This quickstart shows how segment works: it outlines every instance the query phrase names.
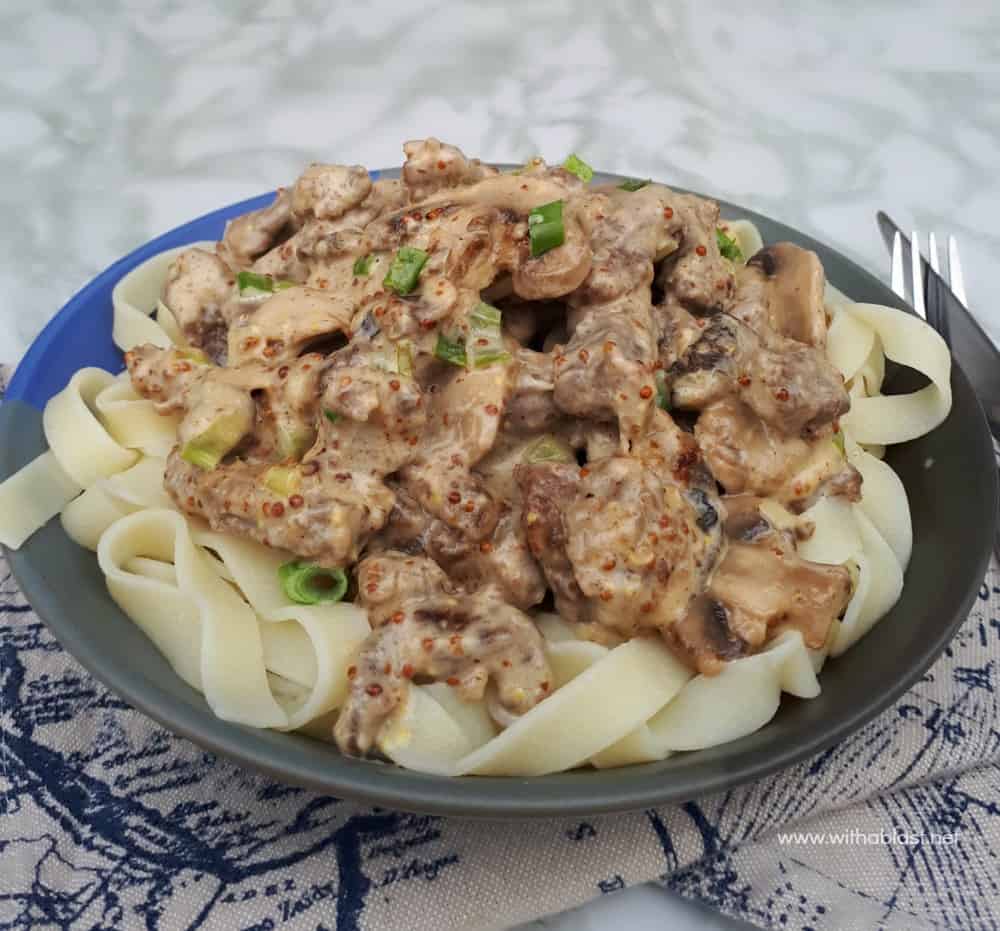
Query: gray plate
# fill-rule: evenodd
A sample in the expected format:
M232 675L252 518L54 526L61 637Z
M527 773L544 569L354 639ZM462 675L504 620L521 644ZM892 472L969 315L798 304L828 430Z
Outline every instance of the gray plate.
M901 600L857 646L822 670L822 696L806 702L785 695L776 718L757 733L712 749L676 755L662 762L604 771L584 770L535 778L439 777L342 757L333 746L301 737L229 724L214 717L201 696L183 683L142 633L123 615L108 595L94 555L73 545L55 520L8 558L23 592L66 649L114 692L165 727L203 746L282 780L337 795L407 810L483 817L564 815L634 809L695 797L759 778L823 750L871 719L917 681L947 644L971 608L987 567L997 503L997 476L990 439L982 411L960 367L953 366L953 407L947 421L925 438L892 448L887 458L902 479L910 498L915 542ZM841 254L787 226L732 204L722 203L724 216L752 219L766 242L789 240L817 252L832 283L857 300L906 308L885 285ZM0 477L9 475L44 449L39 411L13 401L0 407ZM907 391L921 385L921 378L909 370L890 371L887 391Z

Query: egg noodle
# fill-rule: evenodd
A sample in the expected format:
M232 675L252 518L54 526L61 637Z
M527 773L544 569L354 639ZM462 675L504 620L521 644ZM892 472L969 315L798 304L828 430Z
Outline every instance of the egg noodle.
M417 686L382 728L377 743L383 754L404 767L440 774L540 775L589 764L602 768L663 759L673 752L711 747L750 734L774 717L783 691L805 699L820 694L819 672L827 656L838 656L859 640L898 601L912 545L910 512L903 483L882 458L885 446L919 437L942 423L951 408L950 355L939 335L915 317L885 306L856 303L828 285L825 305L831 318L826 352L848 384L852 409L841 421L846 458L863 476L863 496L857 504L826 496L798 516L769 501L767 517L779 527L815 529L798 547L805 560L850 568L855 589L843 617L833 625L824 649L807 649L800 632L786 629L755 655L728 661L718 675L694 675L658 640L641 637L611 648L577 638L572 625L551 614L535 613L556 681L553 693L499 734L484 701L464 702L445 684ZM162 487L165 458L176 442L178 417L160 415L133 390L128 375L84 367L46 405L42 423L49 449L0 485L0 542L15 549L57 513L68 536L95 552L113 600L147 634L185 683L202 693L213 712L222 719L259 727L302 731L327 739L348 690L347 669L370 630L365 611L353 604L296 605L284 594L276 570L294 556L241 537L212 532L201 519L180 514ZM113 291L115 344L123 351L148 342L163 348L184 343L175 319L158 299L175 249L150 259L123 278ZM910 395L881 395L886 358L922 372L930 383ZM760 235L749 221L729 221L728 228L747 256L761 247Z

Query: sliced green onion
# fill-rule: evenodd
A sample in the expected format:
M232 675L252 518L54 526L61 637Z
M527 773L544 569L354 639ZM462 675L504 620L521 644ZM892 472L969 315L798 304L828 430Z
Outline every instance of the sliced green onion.
M842 431L838 430L832 437L832 441L839 451L842 456L846 455L844 435Z
M629 192L633 192L637 191L651 183L651 179L642 180L633 178L625 181L618 185L619 189Z
M265 275L261 275L247 271L240 271L237 276L238 287L241 292L251 289L269 293L273 291L273 281L270 276Z
M434 352L435 357L441 360L457 366L465 367L467 363L466 350L462 342L452 340L439 333Z
M575 455L571 447L566 443L551 435L543 435L529 445L522 454L521 461L528 464L549 462L564 463L571 463L576 461Z
M296 425L288 425L280 423L277 426L277 444L279 452L284 459L300 459L315 441L316 437L313 428Z
M185 445L181 452L181 458L187 462L205 471L212 471L218 466L225 453L216 448L203 446L192 442Z
M400 374L407 376L413 376L413 357L411 343L407 340L401 340L396 345L396 371Z
M280 566L278 570L278 576L284 592L289 599L297 603L311 605L326 602L336 602L341 600L346 593L348 581L345 572L338 568L330 569L317 566L297 560L293 560Z
M384 285L402 295L407 294L414 290L421 271L428 258L428 253L422 250L410 247L402 247L396 254L384 279Z
M336 412L329 409L323 409L323 413L326 418L332 423L336 423L342 419L342 415Z
M576 176L585 183L589 183L593 177L594 172L591 166L574 153L572 153L567 158L563 164L563 168Z
M656 387L656 403L658 407L666 411L671 410L670 399L670 392L667 386L665 372L661 369L656 371L654 378Z
M177 358L182 360L189 361L198 365L212 365L211 361L205 352L199 349L190 347L185 347L181 348L175 348L174 352Z
M722 229L716 228L716 237L719 250L722 256L734 262L743 263L745 258L735 238L729 237Z
M297 468L277 465L268 468L263 477L263 484L275 494L287 497L298 491L301 484L301 474Z
M535 208L531 211L528 218L531 253L533 257L537 257L562 244L565 238L565 233L563 221L563 200L558 200Z
M252 426L243 410L223 412L201 433L185 442L180 453L182 459L206 471L214 470L225 456L236 446Z
M369 254L357 258L353 265L353 274L356 276L367 276L370 271L370 267L373 255Z
M466 353L467 363L470 368L482 368L495 363L510 360L510 355L503 341L501 329L502 315L500 310L484 302L480 301L469 316L469 331L466 341Z
M262 275L247 271L238 272L237 280L238 287L241 298L248 299L267 297L277 291L295 287L297 283L290 281L275 281L270 275Z

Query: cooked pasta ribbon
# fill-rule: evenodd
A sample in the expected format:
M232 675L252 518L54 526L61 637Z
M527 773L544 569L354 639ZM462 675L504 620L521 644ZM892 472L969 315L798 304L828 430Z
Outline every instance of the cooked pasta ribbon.
M203 694L215 714L224 719L254 726L288 730L298 728L336 708L347 693L346 665L370 630L364 612L350 604L303 606L291 604L266 584L266 578L277 578L271 563L289 557L253 543L192 529L182 515L172 510L147 508L119 519L101 535L97 557L113 599L150 637L183 680ZM221 578L203 546L209 546L231 572L237 588ZM302 686L296 691L275 693L271 686L268 671ZM154 562L162 565L153 572L148 571Z
M890 444L908 441L925 434L939 425L946 417L951 407L950 352L941 336L916 317L888 307L869 304L853 304L848 306L847 313L870 328L877 336L887 358L918 370L928 377L930 384L910 394L886 396L874 394L879 388L868 388L867 396L853 398L851 409L841 423L857 443Z

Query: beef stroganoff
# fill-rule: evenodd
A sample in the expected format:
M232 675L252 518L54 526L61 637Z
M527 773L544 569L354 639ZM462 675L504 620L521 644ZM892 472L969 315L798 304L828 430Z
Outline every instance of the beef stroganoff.
M615 767L715 745L753 732L775 715L782 692L814 698L821 665L854 644L898 600L912 541L907 495L882 453L939 425L950 409L950 356L941 339L920 320L887 307L854 303L827 284L818 256L791 243L764 244L750 222L720 219L717 203L643 180L598 185L579 156L502 173L433 138L407 143L401 179L373 180L361 166L313 164L268 206L229 222L222 240L164 252L129 273L114 289L114 341L125 353L125 373L83 368L45 408L48 451L0 486L0 542L16 547L57 512L68 535L95 552L112 596L220 718L332 739L342 751L441 774L542 774L584 765ZM929 384L908 396L881 395L886 358L924 372Z

